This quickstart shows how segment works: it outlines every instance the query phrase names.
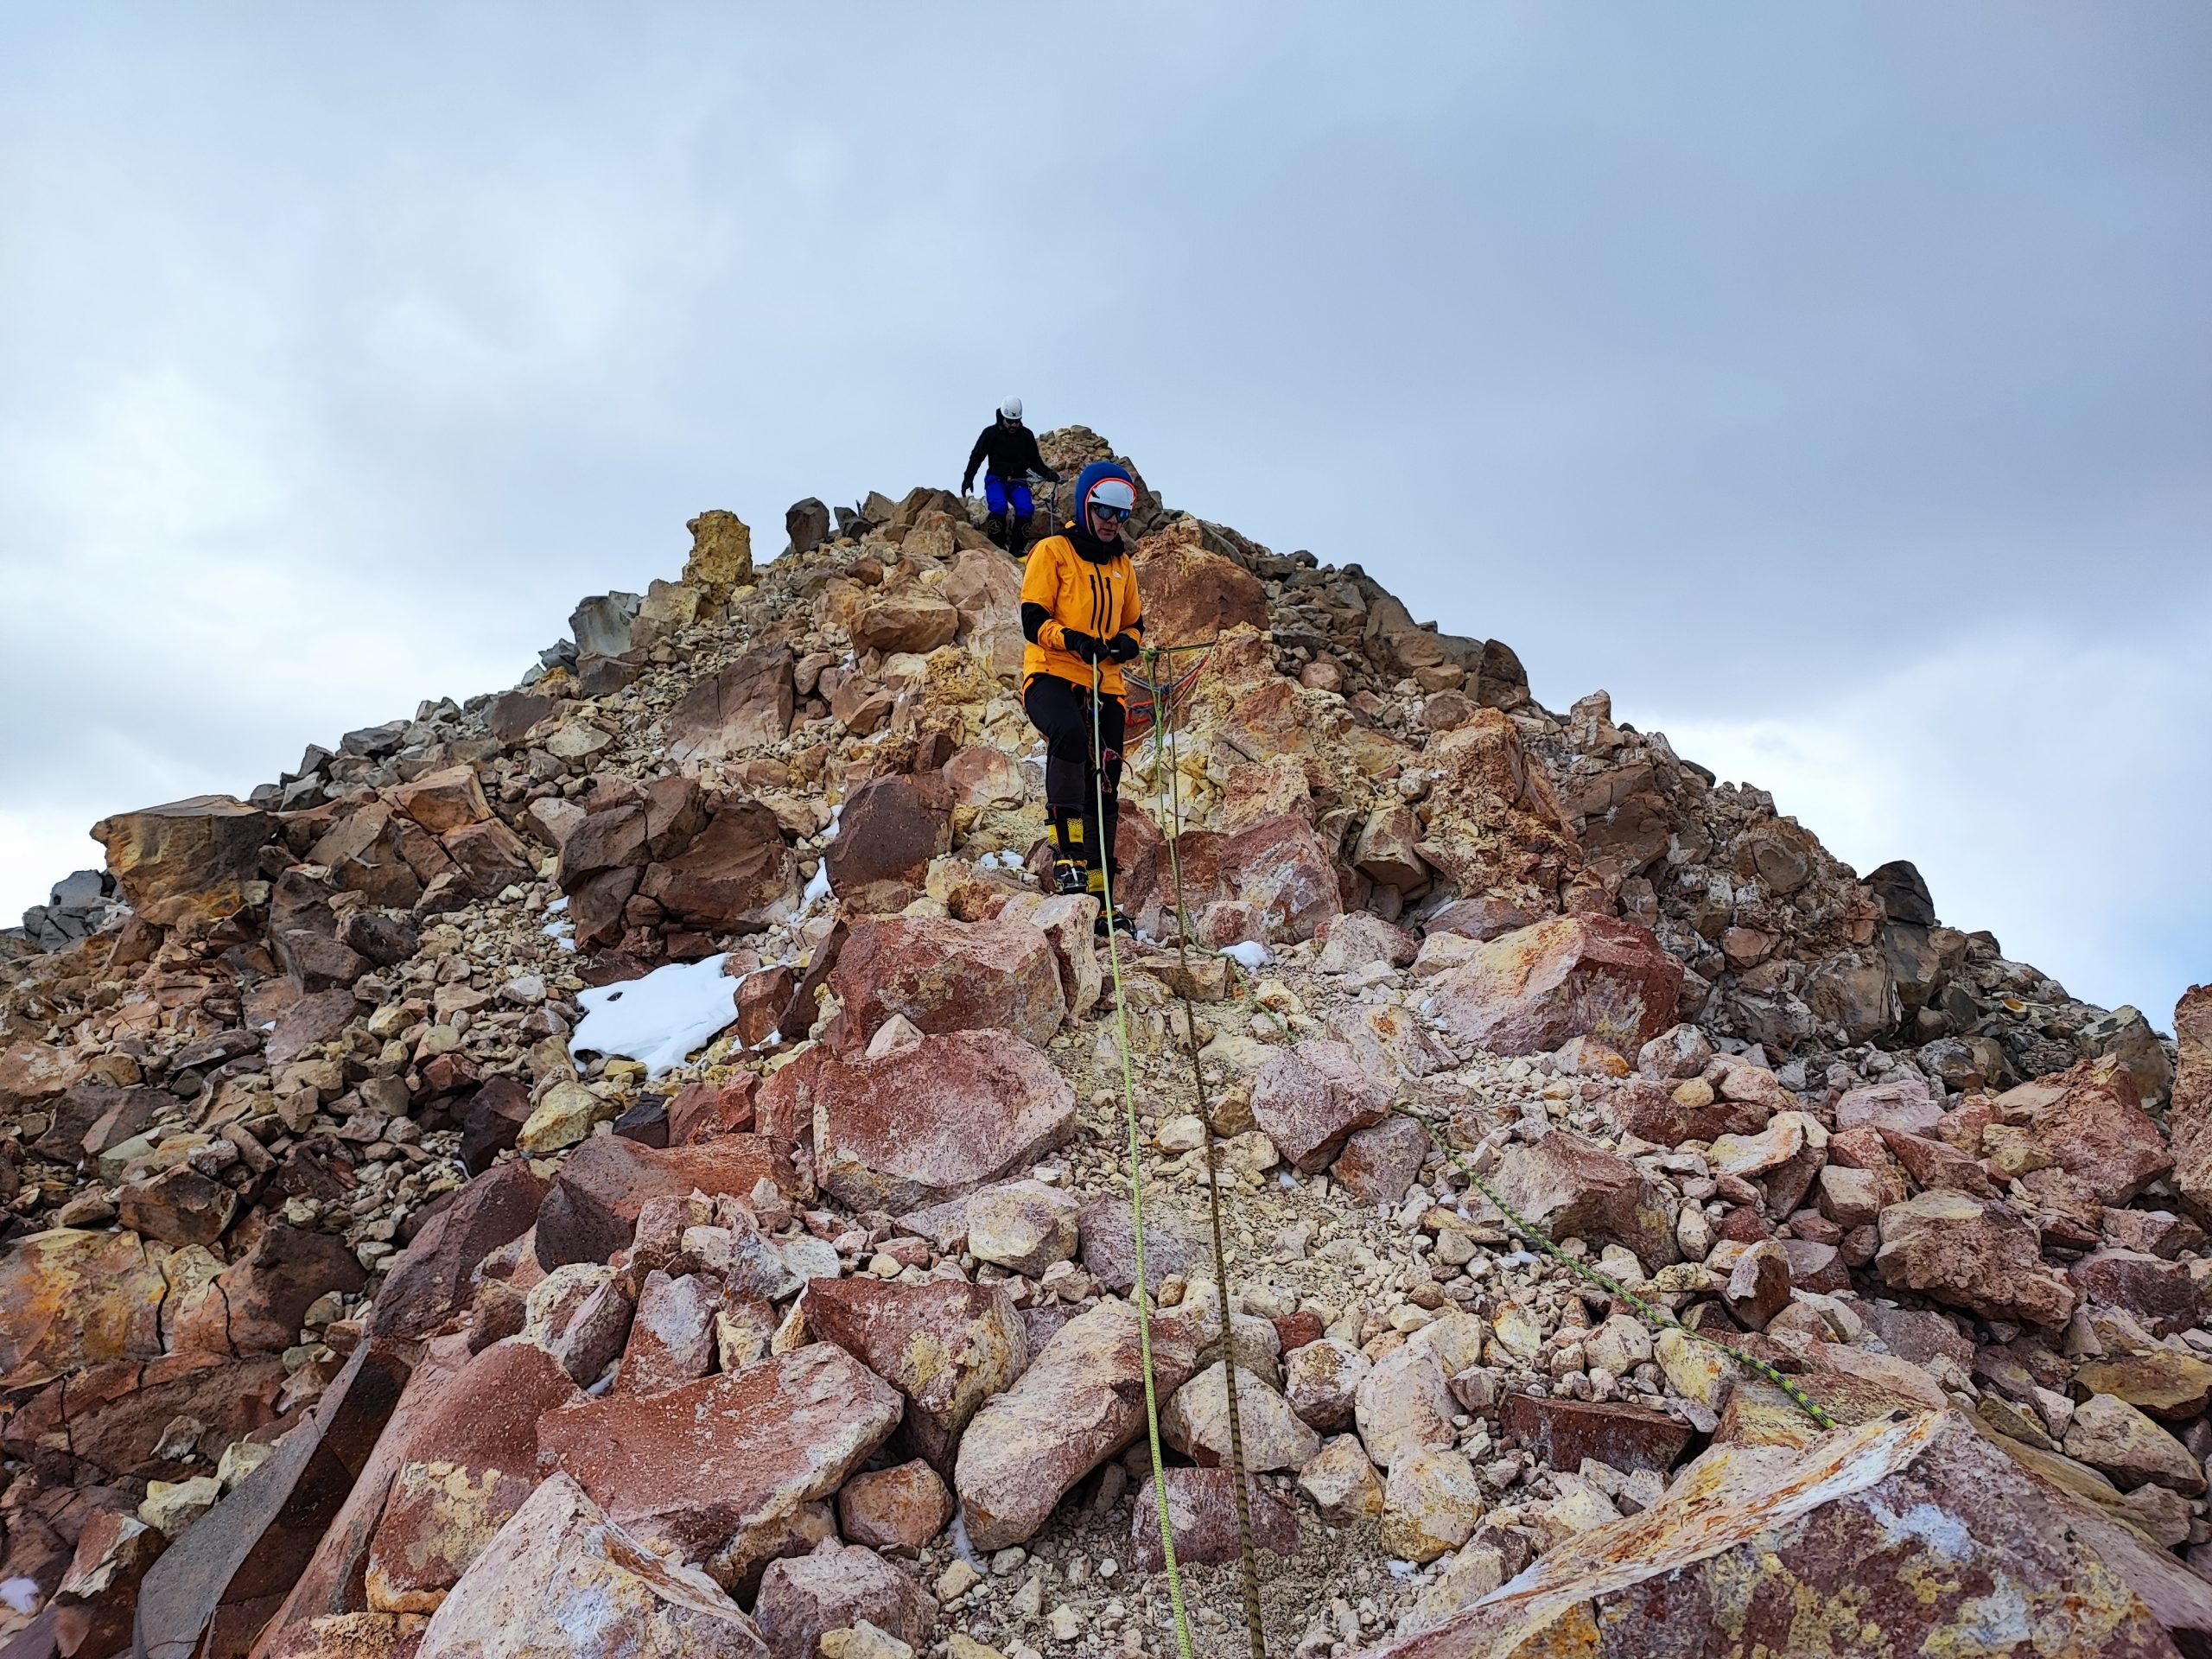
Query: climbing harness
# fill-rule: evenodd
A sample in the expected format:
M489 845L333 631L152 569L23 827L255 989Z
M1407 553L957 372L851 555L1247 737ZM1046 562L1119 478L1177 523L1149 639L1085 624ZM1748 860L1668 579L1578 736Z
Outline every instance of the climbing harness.
M1147 1278L1142 1201L1141 1148L1117 934L1109 925L1106 936L1115 993L1117 1039L1128 1144L1135 1299L1138 1319L1141 1363L1149 1447L1163 1558L1179 1659L1194 1659L1175 1551L1160 1438L1157 1389L1151 1344L1151 1297ZM1096 855L1105 874L1104 904L1108 916L1112 913L1111 871L1103 860L1104 775L1096 711L1099 691L1098 664L1091 663L1093 772L1103 831Z
M1179 856L1179 772L1173 715L1177 696L1185 693L1211 658L1211 645L1197 664L1173 682L1162 681L1159 672L1160 647L1146 652L1147 689L1154 692L1152 709L1157 722L1154 775L1157 780L1165 763L1168 834L1166 839L1177 921L1178 992L1182 1009L1184 1044L1191 1062L1195 1101L1201 1130L1217 1305L1224 1336L1224 1368L1230 1441L1233 1502L1238 1535L1242 1599L1252 1659L1266 1659L1263 1622L1259 1604L1257 1563L1236 1380L1237 1363L1218 1179L1217 1147L1191 996L1188 947L1190 927Z
M1141 676L1125 667L1123 677L1131 691L1126 699L1127 716L1125 741L1134 742L1172 717L1209 664L1217 639L1187 645L1144 648L1147 672ZM1193 665L1166 679L1160 677L1157 660L1165 652L1198 651L1205 652Z
M1610 1275L1566 1254L1515 1211L1475 1171L1428 1115L1401 1102L1393 1109L1424 1127L1430 1137L1473 1185L1505 1218L1526 1244L1562 1264L1580 1277L1620 1300L1651 1324L1711 1346L1780 1389L1823 1430L1835 1427L1833 1419L1811 1396L1773 1366L1707 1333L1685 1326L1669 1313L1646 1302Z

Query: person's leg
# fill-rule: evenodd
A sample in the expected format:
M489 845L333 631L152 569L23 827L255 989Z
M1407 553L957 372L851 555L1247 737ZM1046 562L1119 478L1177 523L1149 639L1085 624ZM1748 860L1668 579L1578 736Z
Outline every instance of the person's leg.
M1008 503L1005 478L995 474L986 473L984 480L987 508L986 533L995 542L1003 543L1006 537L1006 514Z
M1009 497L1008 532L1007 544L1008 552L1019 556L1028 540L1033 525L1033 501L1028 484L1024 480L1012 484Z
M1103 786L1106 807L1099 842L1106 868L1118 879L1120 870L1116 856L1118 822L1118 788L1123 767L1122 750L1126 737L1126 707L1122 699L1108 696L1101 699L1099 712L1100 738L1104 764Z
M1046 790L1048 818L1056 845L1054 885L1060 893L1087 891L1095 838L1085 832L1096 817L1086 813L1085 800L1090 784L1089 728L1083 700L1088 695L1052 674L1033 676L1024 692L1025 710L1046 742Z

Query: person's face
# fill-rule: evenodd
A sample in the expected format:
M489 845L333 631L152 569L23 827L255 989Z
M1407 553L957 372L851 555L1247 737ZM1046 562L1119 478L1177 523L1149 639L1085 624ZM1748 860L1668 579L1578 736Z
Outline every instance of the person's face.
M1119 537L1128 515L1122 510L1094 504L1089 511L1091 533L1102 541L1112 541Z

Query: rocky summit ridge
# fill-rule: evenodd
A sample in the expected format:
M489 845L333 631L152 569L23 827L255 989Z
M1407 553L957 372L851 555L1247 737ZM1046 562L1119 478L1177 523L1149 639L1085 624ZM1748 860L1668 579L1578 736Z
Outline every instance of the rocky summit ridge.
M1134 1051L1167 1497L1200 1653L1241 1655L1226 1385L1234 1365L1273 1655L2199 1655L2212 1651L2212 989L2191 990L2164 1038L2133 1009L2098 1009L1939 912L1910 863L1857 874L1758 789L1721 782L1592 693L1561 715L1539 706L1510 648L1422 624L1363 570L1276 552L1141 493L1131 531L1154 643L1202 645L1173 758L1137 744L1123 791L1121 902L1139 923L1117 1000L1087 899L1044 892L1041 749L1019 706L1018 568L981 534L978 505L927 489L790 510L783 554L756 568L747 525L704 512L680 580L588 599L522 685L346 734L273 783L105 819L106 871L78 873L0 940L0 1659L410 1659L692 1655L971 1659L1173 1652L1143 1409L1118 1028ZM1835 1423L1824 1430L1769 1381L1522 1245L1465 1169L1573 1258L1787 1376ZM1235 1284L1226 1309L1211 1284L1202 1174L1209 1129L1218 1149ZM1176 833L1195 952L1178 954L1166 836ZM1063 470L1111 453L1075 427L1043 440Z

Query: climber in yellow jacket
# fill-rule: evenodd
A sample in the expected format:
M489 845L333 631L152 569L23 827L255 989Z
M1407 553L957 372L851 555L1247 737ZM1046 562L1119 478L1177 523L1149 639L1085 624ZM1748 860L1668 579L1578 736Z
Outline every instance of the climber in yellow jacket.
M1122 537L1136 502L1135 482L1125 468L1109 461L1086 466L1077 481L1071 521L1030 549L1021 593L1020 621L1027 643L1022 669L1025 710L1046 741L1046 791L1048 816L1056 846L1055 883L1060 893L1091 893L1101 899L1098 931L1133 930L1127 918L1107 906L1107 876L1113 870L1125 715L1122 665L1138 655L1143 619L1135 569Z

